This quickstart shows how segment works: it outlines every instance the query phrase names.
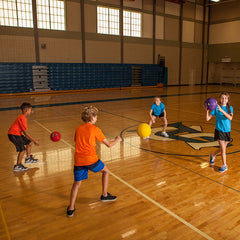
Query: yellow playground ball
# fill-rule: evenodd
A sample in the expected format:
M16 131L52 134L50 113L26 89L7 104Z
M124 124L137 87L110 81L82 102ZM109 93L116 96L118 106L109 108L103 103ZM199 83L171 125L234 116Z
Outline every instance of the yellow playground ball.
M146 123L141 123L137 128L137 133L140 137L145 138L149 136L150 136L151 132L151 127Z

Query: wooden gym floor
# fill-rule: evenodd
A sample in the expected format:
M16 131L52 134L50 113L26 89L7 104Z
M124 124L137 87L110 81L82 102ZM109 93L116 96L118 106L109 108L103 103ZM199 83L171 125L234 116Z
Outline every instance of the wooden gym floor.
M240 155L239 138L240 126L239 113L240 109L239 104L240 88L231 86L187 86L183 87L172 87L88 92L54 95L43 95L10 97L0 98L0 141L1 145L0 156L0 240L27 240L70 240L104 239L111 240L126 239L183 240L214 239L240 239L240 166L239 161ZM73 180L74 133L77 126L81 124L80 114L84 106L94 105L100 110L97 124L109 140L120 134L124 138L121 143L109 149L102 144L98 144L98 155L110 169L109 192L118 196L117 202L103 203L99 200L101 192L101 174L89 173L89 179L83 183L79 190L75 215L71 218L66 217L66 208L69 203L69 196ZM229 91L234 112L232 124L232 143L227 149L227 161L229 168L227 172L219 173L218 169L221 165L221 156L217 157L215 165L210 168L208 155L216 149L216 142L213 142L215 120L206 123L203 105L206 98L211 97L217 98L222 90ZM33 146L32 154L39 159L39 163L29 165L29 171L17 174L12 171L17 155L14 147L7 138L7 132L10 125L20 112L18 108L22 102L30 102L34 107L34 113L28 118L29 133L40 141L40 147ZM151 139L144 140L137 136L136 128L140 123L149 121L149 110L155 95L160 95L166 107L170 139L162 138L159 134L162 125L160 121L153 125ZM59 131L63 139L56 143L50 141L49 136L51 131Z

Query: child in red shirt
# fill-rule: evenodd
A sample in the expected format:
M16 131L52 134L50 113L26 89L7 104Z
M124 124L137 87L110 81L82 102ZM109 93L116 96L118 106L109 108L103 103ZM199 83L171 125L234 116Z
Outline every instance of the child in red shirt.
M82 119L85 123L77 128L75 134L75 152L74 175L74 181L71 192L70 200L70 204L67 209L67 213L68 217L72 217L74 215L75 207L75 203L78 191L82 181L88 178L88 170L95 172L100 172L103 174L102 181L102 194L100 199L104 202L110 201L114 201L118 198L116 196L112 196L111 194L107 192L109 172L107 167L98 157L96 153L96 140L104 143L108 147L112 147L117 143L121 141L121 137L117 136L114 141L108 141L105 137L100 129L94 125L97 120L97 115L98 111L97 108L91 106L84 109L81 115Z
M27 171L28 169L29 168L22 166L22 161L25 151L27 156L25 159L25 164L34 163L38 162L38 160L33 158L31 154L31 142L34 142L34 144L39 145L38 141L32 138L30 134L28 132L27 121L27 117L31 114L32 108L31 104L29 103L23 103L21 106L22 114L17 117L9 129L8 133L8 137L10 141L14 144L18 153L17 162L17 163L14 167L13 171L19 172L20 171Z

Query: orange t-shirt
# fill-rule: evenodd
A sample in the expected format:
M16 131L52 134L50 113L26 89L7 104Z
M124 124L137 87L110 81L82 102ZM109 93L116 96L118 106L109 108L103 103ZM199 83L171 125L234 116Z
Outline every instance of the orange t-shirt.
M28 129L27 124L27 118L23 115L25 114L22 114L18 116L13 123L9 129L8 134L16 135L21 136L23 130L27 130Z
M85 123L77 128L75 134L75 166L83 166L90 165L94 163L98 160L98 157L96 153L96 139L100 142L102 142L105 138L100 128L96 127L96 126L89 123Z

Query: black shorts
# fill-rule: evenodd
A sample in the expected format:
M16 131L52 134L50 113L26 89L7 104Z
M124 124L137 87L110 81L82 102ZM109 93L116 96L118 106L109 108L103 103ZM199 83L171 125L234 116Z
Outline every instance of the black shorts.
M27 149L24 147L29 144L30 142L31 144L31 141L23 135L20 136L16 135L8 134L8 137L11 142L15 145L16 149L17 152L21 152Z
M156 114L152 113L153 116L161 118L162 117L164 117L164 112L163 112L159 115L154 115Z
M220 140L228 142L232 141L231 140L230 132L223 132L216 129L215 130L214 139L215 141Z

